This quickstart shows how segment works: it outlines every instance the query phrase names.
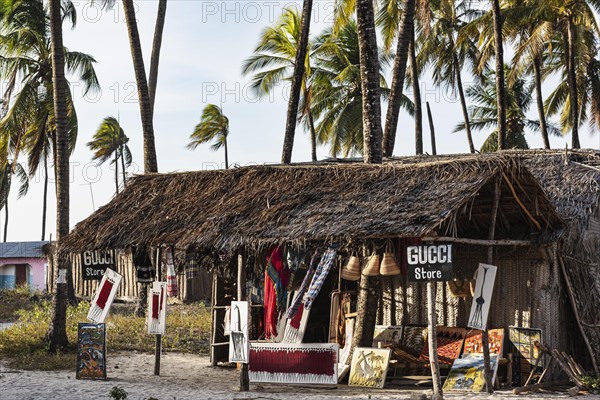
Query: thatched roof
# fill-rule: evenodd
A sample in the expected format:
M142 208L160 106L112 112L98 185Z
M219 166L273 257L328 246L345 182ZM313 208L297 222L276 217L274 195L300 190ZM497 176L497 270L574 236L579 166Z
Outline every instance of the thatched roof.
M122 248L132 245L173 245L179 248L191 246L214 250L261 246L274 243L316 241L349 241L391 237L456 236L487 239L494 190L498 177L503 177L496 238L554 240L560 234L563 224L531 173L510 156L489 154L442 158L415 157L387 162L381 165L368 165L357 163L327 163L245 167L226 170L144 175L132 178L126 189L84 221L80 222L61 243L61 250L72 252L93 248Z

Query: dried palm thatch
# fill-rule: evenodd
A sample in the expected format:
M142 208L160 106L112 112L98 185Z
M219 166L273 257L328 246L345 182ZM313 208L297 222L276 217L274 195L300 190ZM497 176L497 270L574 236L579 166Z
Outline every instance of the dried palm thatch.
M374 165L331 163L279 166L255 166L228 170L146 175L135 177L124 191L77 226L61 243L61 251L74 252L92 248L123 248L133 245L157 245L166 244L181 248L192 246L210 251L235 250L242 247L255 248L277 243L303 243L309 241L336 242L404 236L444 235L483 238L487 235L494 183L499 177L508 187L503 192L499 211L506 221L499 220L498 237L543 241L554 240L560 233L562 223L531 174L511 157L500 155L484 155L431 160L425 157Z

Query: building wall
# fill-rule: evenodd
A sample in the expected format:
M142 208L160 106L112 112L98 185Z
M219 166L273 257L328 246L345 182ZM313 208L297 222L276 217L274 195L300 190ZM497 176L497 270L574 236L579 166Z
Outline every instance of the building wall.
M0 260L0 288L6 288L11 289L15 288L16 278L16 265L21 264L27 264L27 282L29 287L34 290L46 290L45 277L47 262L47 258L6 258Z

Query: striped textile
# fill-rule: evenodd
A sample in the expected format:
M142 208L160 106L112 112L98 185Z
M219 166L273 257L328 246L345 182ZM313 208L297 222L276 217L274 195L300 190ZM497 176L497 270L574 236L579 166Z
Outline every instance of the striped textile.
M310 309L313 303L320 291L331 268L334 262L337 251L332 248L328 248L324 253L314 275L309 288L304 297L304 309Z
M317 252L315 252L311 259L310 265L305 277L299 288L295 297L292 303L288 309L286 315L287 319L292 319L297 313L302 303L304 295L308 288L314 274L318 258Z

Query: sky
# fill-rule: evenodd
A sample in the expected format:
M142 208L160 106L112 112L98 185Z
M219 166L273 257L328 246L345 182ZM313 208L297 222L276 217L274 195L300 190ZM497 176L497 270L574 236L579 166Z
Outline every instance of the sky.
M162 46L155 108L154 125L159 172L215 169L224 167L223 151L213 152L208 144L191 151L185 147L205 105L211 103L219 105L230 120L229 149L230 164L247 165L279 162L287 111L288 85L282 86L267 98L259 99L250 91L249 78L241 76L242 61L252 54L262 30L275 22L285 7L301 6L301 1L169 0ZM111 200L115 193L114 170L108 163L99 166L91 160L92 154L86 145L103 119L108 116L118 117L127 136L133 156L133 164L128 170L129 176L143 171L142 130L132 61L121 2L117 2L113 10L101 10L98 5L85 0L73 0L77 7L78 19L76 28L64 27L64 42L67 49L92 54L97 62L95 67L102 89L100 93L84 95L82 86L73 77L69 77L79 119L79 131L76 149L71 158L71 227ZM465 133L452 133L454 126L461 121L460 103L452 93L436 88L426 75L421 83L422 100L430 103L435 124L438 154L469 152ZM9 200L8 241L32 241L41 239L43 175L39 174L31 180L29 193L18 200L14 189ZM138 24L146 67L148 71L158 0L138 0L136 4ZM414 120L403 112L400 117L394 156L414 154ZM334 0L315 0L310 35L316 35L332 23ZM294 144L293 161L310 161L309 136L299 126ZM55 237L55 195L51 176L46 238ZM580 135L582 147L596 148L600 146L598 134L584 128ZM563 148L571 141L570 136L551 138L552 148ZM542 147L541 136L529 133L527 139L531 148ZM426 118L423 122L425 152L430 151L429 129ZM485 139L486 132L474 132L475 147L479 148ZM328 148L320 147L317 152L320 159L328 156ZM0 215L0 226L4 226L5 216L3 211ZM466 75L462 78L467 86L472 79ZM544 88L548 94L552 85L550 81ZM531 109L531 117L535 119L535 109ZM387 109L383 103L382 114Z

